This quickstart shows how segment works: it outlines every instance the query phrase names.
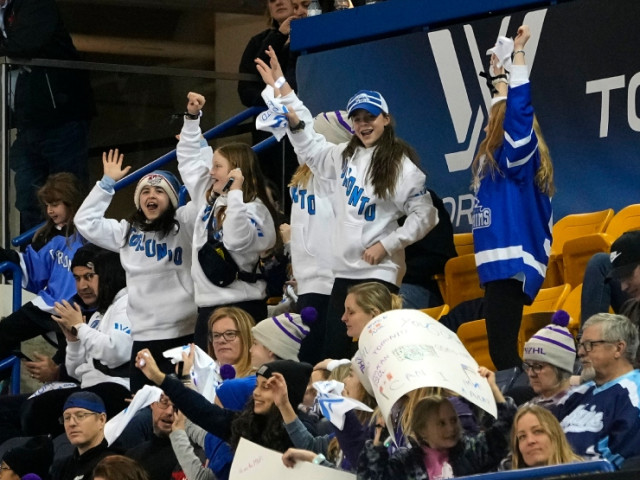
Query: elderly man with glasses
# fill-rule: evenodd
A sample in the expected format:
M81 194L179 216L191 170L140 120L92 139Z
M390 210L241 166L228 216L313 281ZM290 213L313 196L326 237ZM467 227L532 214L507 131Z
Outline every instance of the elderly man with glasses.
M639 344L638 329L628 318L620 315L602 313L592 316L585 322L577 352L583 367L583 377L587 382L573 390L571 394L560 401L554 412L560 421L570 443L577 454L589 459L605 458L619 468L628 458L640 456L640 371L634 369L634 361Z

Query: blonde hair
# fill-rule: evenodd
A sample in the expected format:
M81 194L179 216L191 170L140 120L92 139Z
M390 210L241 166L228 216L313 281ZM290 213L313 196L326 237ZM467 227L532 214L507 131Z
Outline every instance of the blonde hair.
M298 167L294 173L288 186L291 187L300 186L306 188L313 177L313 173L310 168L307 164L303 164Z
M429 419L433 416L438 414L442 406L448 404L455 411L453 405L446 397L439 395L430 395L420 399L411 410L412 410L411 428L411 436L421 445L427 445L426 441L421 437L420 433Z
M402 308L402 298L399 296L390 292L386 286L377 282L367 282L352 286L348 290L348 294L354 295L356 303L366 314L375 315L388 311Z
M473 179L472 188L477 191L481 179L487 175L491 175L494 179L496 174L503 175L498 166L494 154L504 141L504 123L507 101L500 101L491 107L487 129L487 135L480 145L472 164ZM553 167L548 146L545 140L536 116L533 116L533 128L538 141L538 150L540 157L540 165L535 176L535 184L541 192L549 196L553 196L555 189L553 178Z
M517 426L520 419L527 414L531 414L536 417L545 433L549 436L551 443L551 456L547 461L546 465L554 465L574 462L577 461L583 461L583 458L574 453L556 417L547 409L538 405L525 405L517 411L514 419L511 434L511 449L512 469L527 468L521 453L517 436Z
M236 328L239 332L239 337L241 344L241 350L240 357L234 365L236 372L236 377L241 378L253 374L253 369L251 363L250 349L252 344L252 335L251 330L255 323L253 317L243 309L235 307L221 307L214 310L211 315L208 322L208 330L210 334L214 324L223 318L230 318L234 323ZM216 360L215 352L213 346L213 342L209 341L207 346L209 356Z

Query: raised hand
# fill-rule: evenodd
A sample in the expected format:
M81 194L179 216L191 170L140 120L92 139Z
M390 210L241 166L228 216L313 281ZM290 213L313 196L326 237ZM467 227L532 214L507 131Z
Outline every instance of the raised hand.
M283 75L283 73L276 55L275 52L270 45L266 51L266 52L270 60L268 65L262 60L258 58L255 59L257 69L265 83L275 88L275 81Z
M163 381L166 375L159 369L156 362L151 353L148 349L142 349L137 353L135 361L135 366L142 371L145 376L159 386Z
M188 113L195 115L199 113L202 109L206 101L204 96L195 92L189 92L187 96L188 99L187 108Z
M530 30L528 25L521 25L518 29L516 37L514 39L514 52L524 48L531 35Z
M119 153L119 149L110 149L109 152L103 152L103 163L104 175L105 175L111 178L115 181L122 179L127 174L131 168L131 166L122 167L124 155Z

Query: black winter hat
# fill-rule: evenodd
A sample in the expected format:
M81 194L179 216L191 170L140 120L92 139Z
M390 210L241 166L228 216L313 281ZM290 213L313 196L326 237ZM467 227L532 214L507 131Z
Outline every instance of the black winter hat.
M288 394L289 400L293 408L296 409L303 399L313 367L307 363L290 360L278 360L264 364L258 369L256 373L268 379L275 372L282 374L287 385Z
M24 445L16 447L6 452L3 457L3 460L17 476L22 477L30 473L36 474L42 478L49 478L49 469L53 461L53 444L51 439L45 435L30 438Z

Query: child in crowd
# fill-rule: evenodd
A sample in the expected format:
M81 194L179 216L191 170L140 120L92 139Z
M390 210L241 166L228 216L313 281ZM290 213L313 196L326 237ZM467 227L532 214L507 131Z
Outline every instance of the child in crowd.
M336 182L313 174L309 166L305 164L298 166L289 184L292 206L290 218L290 251L292 272L296 283L297 303L298 310L311 305L318 311L318 319L303 342L300 355L302 360L314 364L322 360L325 340L326 318L334 276L332 270L333 249L331 242L331 233L333 229L334 214L331 204ZM346 111L322 112L314 118L314 129L332 143L337 144L348 142L354 134Z
M37 293L37 297L0 321L0 360L6 357L15 349L19 349L22 341L53 331L57 332L58 342L64 348L65 339L57 325L51 318L55 302L71 298L76 292L76 286L71 270L71 261L77 249L86 242L76 230L74 218L83 198L81 186L75 176L69 173L59 173L49 176L45 183L38 191L38 197L45 211L47 219L44 226L35 233L32 244L22 253L0 248L0 262L9 261L20 266L24 276L22 286L32 292ZM58 364L64 361L64 354L53 360ZM7 376L11 371L7 369L1 373ZM38 361L45 361L47 357L39 357Z
M379 420L374 441L368 440L358 463L358 478L364 480L403 478L440 479L486 472L497 467L500 461L508 452L508 436L516 409L515 404L509 399L503 397L495 381L495 374L484 367L479 367L479 374L487 379L498 406L498 417L495 423L485 431L476 435L468 435L463 433L457 413L449 400L441 396L428 396L419 401L414 409L411 430L411 447L407 449L399 449L391 455L382 443L383 418Z
M231 143L218 148L213 154L209 147L201 148L200 112L205 103L205 97L191 91L188 95L187 112L177 148L178 166L191 197L195 215L195 225L192 239L193 257L191 272L195 286L195 301L199 308L195 332L195 344L206 350L207 338L207 323L212 311L221 306L233 306L245 309L255 320L267 317L266 298L266 283L257 272L261 254L281 244L275 221L277 214L267 195L264 178L255 154L249 146L241 143ZM237 275L224 279L220 274L224 267L231 262L236 266Z
M174 368L170 361L161 355L165 350L191 343L196 316L191 268L191 240L195 215L192 205L178 208L179 181L169 172L157 170L141 178L136 187L134 198L136 212L127 220L106 219L105 213L113 197L115 183L126 175L131 167L122 167L123 155L116 149L103 154L104 176L92 190L78 211L76 221L78 230L93 243L109 250L119 252L121 262L125 270L129 294L127 311L131 325L131 335L133 339L132 355L142 348L147 348L162 359L161 368L170 373ZM134 394L145 382L145 378L131 362L131 390Z
M581 457L574 453L557 419L548 409L538 405L525 405L518 410L515 416L511 436L511 463L510 467L503 462L503 468L519 469L529 467L552 465L582 461Z
M498 96L493 98L485 138L480 145L472 166L475 198L473 213L473 233L476 263L480 280L485 290L486 325L491 358L498 371L522 365L517 342L524 304L531 304L544 281L549 255L552 219L551 197L554 193L553 170L548 148L543 138L531 104L531 90L525 58L524 48L530 37L529 26L521 25L514 41L501 37L499 44L491 50L497 52L501 58L492 53L493 83ZM507 81L502 60L510 57L511 51L503 51L508 44L513 45L513 64Z
M270 101L288 109L287 116L289 125L287 135L294 147L300 161L307 163L315 174L333 180L336 188L332 199L336 218L332 233L334 254L333 263L334 283L331 294L325 339L325 357L343 358L348 354L351 340L345 333L340 321L348 288L354 284L372 281L382 283L396 294L405 271L404 248L426 235L438 222L437 212L425 187L425 176L417 164L417 155L413 149L395 135L393 124L386 101L379 92L364 90L358 92L348 101L347 112L352 121L355 133L347 144L333 145L311 127L311 115L286 81L274 51L269 48L270 66L261 59L256 59L258 70L268 87L263 93L274 96ZM408 216L401 228L397 221L403 215ZM309 126L301 118L308 120Z

